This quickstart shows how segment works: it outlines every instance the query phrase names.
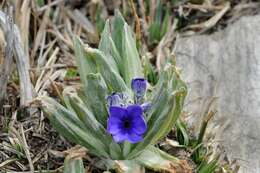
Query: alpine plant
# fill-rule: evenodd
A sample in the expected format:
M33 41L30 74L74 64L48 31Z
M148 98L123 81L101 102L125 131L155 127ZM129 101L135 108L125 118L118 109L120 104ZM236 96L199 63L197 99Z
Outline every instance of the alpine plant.
M142 62L139 56L132 30L127 24L117 10L115 17L111 21L107 20L102 34L98 49L91 48L84 44L75 35L74 42L75 55L82 84L81 88L77 89L69 87L64 90L62 104L60 104L50 97L44 96L39 97L43 110L47 113L48 118L55 129L68 140L84 147L91 153L97 156L100 160L96 164L100 167L106 170L111 169L117 169L119 165L125 165L119 170L134 170L138 167L140 168L148 167L153 169L171 171L178 168L184 170L182 161L164 152L155 146L159 140L165 137L173 127L181 112L186 94L186 86L180 79L176 69L174 65L167 62L159 73L159 79L155 86L149 84L143 72Z

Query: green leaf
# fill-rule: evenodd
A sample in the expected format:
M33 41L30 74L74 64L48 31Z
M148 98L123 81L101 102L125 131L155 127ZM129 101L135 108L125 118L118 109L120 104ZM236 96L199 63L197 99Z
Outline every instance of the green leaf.
M158 43L161 39L161 27L162 15L163 11L162 4L160 0L158 0L157 3L155 12L154 21L151 22L153 23L149 26L148 30L149 34L148 40L149 44L151 44Z
M191 155L192 160L197 164L199 164L204 161L205 157L206 153L207 155L207 150L203 145L203 143L199 143L198 145L197 141L193 141L190 143L194 146L191 146L193 150L192 154ZM193 143L196 142L195 144Z
M123 158L127 158L128 155L131 151L133 145L130 143L126 141L121 145L123 152Z
M113 19L111 25L112 25L111 29L112 27L112 38L119 53L122 58L123 51L124 51L122 43L123 37L123 32L125 23L126 23L124 19L118 9L117 11L116 9L115 13L115 17Z
M117 48L111 36L110 26L110 22L111 21L107 20L103 31L101 37L101 38L98 49L104 53L106 57L110 58L108 59L113 59L113 61L115 61L117 67L115 68L119 70L121 76L123 76L123 60L119 53Z
M64 172L62 173L85 173L85 171L82 159L80 158L72 158L66 157L65 161L64 162Z
M118 10L116 10L114 19L112 22L112 34L111 32L113 42L114 42L118 52L121 57L121 61L119 61L119 63L122 69L121 73L127 85L130 87L131 80L136 77L142 77L143 73L141 63L138 52L136 46L136 42L134 38L134 35L131 29L124 20L122 16Z
M44 0L38 0L36 1L38 6L41 7L45 5L45 4Z
M87 81L86 76L90 73L96 73L97 71L97 66L95 61L95 57L94 57L90 55L86 55L85 51L79 38L75 37L74 38L74 49L75 53L76 61L78 68L79 73L80 75L81 81L84 87L88 86L87 85Z
M174 172L180 172L180 169L182 172L186 172L191 171L187 164L161 150L153 146L150 146L142 152L135 160L142 165L153 170L163 172L161 171Z
M164 16L161 29L160 35L160 39L165 35L168 29L170 16L169 14L169 10L167 7L166 12L166 14Z
M131 29L126 23L124 26L122 41L123 50L122 54L124 65L124 77L125 81L129 87L131 86L131 82L133 78L139 77L143 77L143 70L141 64L141 63L138 52L136 46L136 42L134 38L133 39L133 34Z
M169 25L170 18L169 9L168 7L164 7L161 2L160 0L158 1L157 2L157 6L156 8L154 20L153 20L151 25L149 26L148 31L149 32L148 39L149 44L151 44L158 43L163 37L166 33L168 29Z
M86 54L89 56L95 57L95 63L96 61L98 71L102 76L105 81L109 91L111 92L109 93L116 92L123 92L128 90L128 89L120 75L115 69L111 68L112 66L110 61L108 61L108 60L102 52L96 49L88 48L86 50Z
M115 16L111 23L111 31L110 28L110 23L111 22L107 21L103 32L101 38L100 45L99 43L99 48L106 56L108 60L111 60L111 67L114 67L114 62L118 67L113 69L118 69L120 74L123 78L129 88L130 88L130 84L132 79L138 77L143 77L143 71L140 60L138 52L136 46L136 42L134 38L134 35L131 29L124 20L122 16L119 11L115 11Z
M48 97L42 96L44 97L40 97L41 102L44 112L48 114L48 118L53 126L61 135L65 137L69 140L85 147L92 153L98 156L101 156L109 158L109 153L108 155L107 147L104 145L102 140L97 138L89 131L91 129L86 128L86 127L78 118L74 113L68 110L54 100Z
M188 136L187 131L184 123L183 123L179 120L177 120L176 127L176 132L177 136L176 134L179 143L182 145L187 146L189 145L189 134Z
M106 98L108 94L108 90L105 82L103 78L99 73L97 74L91 74L93 73L89 74L88 73L87 78L88 84L85 91L86 99L85 101L91 110L97 120L104 126L106 126L107 118L108 115L106 103Z
M144 60L144 72L145 76L148 80L149 83L153 85L155 85L158 81L158 77L157 75L154 67L151 63L148 58L145 57Z
M96 26L98 33L101 33L103 31L105 24L105 20L103 19L101 13L102 15L102 6L98 5L98 6L95 17L96 23L95 21L96 25Z
M66 77L76 77L77 75L77 70L73 68L69 68L66 73Z
M71 104L70 101L71 97L73 96L77 97L77 93L74 87L67 87L63 90L62 94L64 103L67 109L72 112L77 116L79 117L76 113L74 109L73 109Z
M103 144L107 146L108 147L112 140L111 136L107 134L106 130L103 125L99 123L91 111L88 109L80 98L74 95L70 97L69 101L72 108L77 115L79 119L83 122L85 126L88 130L91 133L97 138L101 140Z
M214 159L208 163L205 159L200 165L197 172L200 173L214 173L216 169L218 166L218 159Z
M114 142L110 144L110 147L109 145L111 159L115 160L119 160L122 159L122 155L121 152L122 154L121 150L120 145Z
M156 23L152 23L149 28L148 30L149 32L149 37L148 41L149 39L149 44L159 43L157 42L159 42L161 38L160 37L160 24Z
M109 20L107 20L103 31L101 35L101 39L99 44L98 49L104 53L106 57L107 61L109 61L112 68L118 72L119 67L120 69L120 64L117 63L119 63L121 58L116 48L113 49L113 45L115 47L113 40L112 40L110 31Z
M129 90L120 75L117 67L114 60L111 56L106 57L106 55L101 51L97 49L94 49L87 47L83 49L82 45L78 38L74 37L74 44L77 63L79 70L80 77L84 87L84 92L88 92L86 90L88 83L87 75L91 73L95 74L99 72L102 76L105 81L107 86L110 93L113 92L121 92ZM100 45L105 45L106 41L105 40L107 39L103 39L104 43ZM107 49L103 46L101 46L103 50Z

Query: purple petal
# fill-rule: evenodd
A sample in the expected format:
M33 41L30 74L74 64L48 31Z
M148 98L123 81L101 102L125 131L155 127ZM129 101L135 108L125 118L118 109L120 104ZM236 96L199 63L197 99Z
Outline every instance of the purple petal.
M128 136L126 132L122 131L121 131L115 135L113 135L113 137L114 141L118 143L122 142L127 139L127 135Z
M127 114L128 116L133 118L137 116L142 116L143 115L143 111L141 106L137 105L131 105L127 107Z
M137 116L131 121L133 121L131 130L134 131L136 134L141 135L145 133L147 129L147 125L144 118L142 117L144 116Z
M133 133L127 133L127 137L126 135L127 140L131 143L135 143L139 142L143 140L143 137L139 135L135 134L137 133L131 132Z
M109 113L110 117L108 118L113 118L111 117L116 118L122 120L127 116L127 110L125 108L117 106L110 106L109 109Z
M116 117L110 117L108 120L107 130L109 133L114 135L115 134L119 133L121 129L122 126L121 125L123 122L119 119Z
M131 87L137 97L144 96L144 95L146 91L147 85L147 81L143 78L136 78L134 79L133 79L131 83Z

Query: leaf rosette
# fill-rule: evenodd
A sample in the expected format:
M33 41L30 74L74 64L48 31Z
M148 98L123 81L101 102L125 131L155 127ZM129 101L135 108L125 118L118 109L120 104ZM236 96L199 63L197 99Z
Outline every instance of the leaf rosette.
M139 165L161 170L168 170L175 169L184 165L180 160L162 151L154 146L159 140L166 136L173 127L181 112L187 91L185 83L180 79L177 71L174 65L169 63L160 71L158 82L153 86L148 83L144 76L144 72L137 48L133 33L118 11L114 19L106 22L101 38L98 49L91 48L83 44L79 38L75 37L74 42L75 54L82 85L79 91L71 87L65 89L63 93L64 99L64 105L60 104L52 98L45 96L39 97L41 101L43 109L47 114L50 121L55 129L63 136L75 143L87 148L89 152L99 157L108 169L113 168L123 164L126 168L130 165ZM150 159L145 160L146 155Z

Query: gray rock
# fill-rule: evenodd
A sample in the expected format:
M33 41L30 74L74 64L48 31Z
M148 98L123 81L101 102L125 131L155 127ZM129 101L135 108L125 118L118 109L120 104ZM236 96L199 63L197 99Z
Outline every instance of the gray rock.
M218 112L214 119L215 124L221 125L218 130L218 134L220 138L220 142L224 147L229 157L233 159L237 159L241 165L240 173L260 173L260 15L255 16L244 17L239 20L224 30L211 35L203 35L180 38L177 42L177 46L175 50L175 54L177 58L177 66L182 67L182 78L188 83L189 91L185 109L192 113L196 121L201 119L201 111L207 104L212 97L217 97L214 107Z

